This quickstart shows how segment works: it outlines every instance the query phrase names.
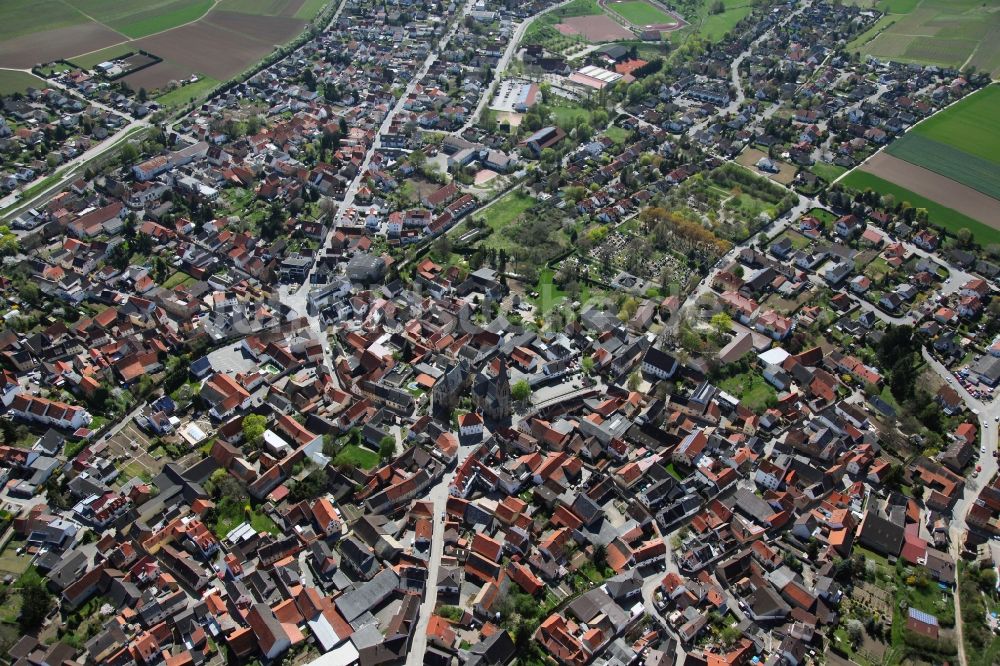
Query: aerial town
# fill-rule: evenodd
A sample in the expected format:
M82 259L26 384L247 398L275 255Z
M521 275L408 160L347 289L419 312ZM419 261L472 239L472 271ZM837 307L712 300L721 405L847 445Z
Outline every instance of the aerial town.
M882 53L897 27L938 9L938 0L608 0L337 0L319 3L290 39L210 89L194 76L149 91L126 82L178 64L151 51L111 47L80 67L68 51L21 72L35 84L0 96L0 620L1 663L17 666L140 665L729 666L1000 664L1000 481L997 444L1000 410L1000 87L980 50L950 66L923 54L955 39L912 43L896 58ZM998 58L1000 22L980 37ZM265 7L254 0L223 0L213 5Z

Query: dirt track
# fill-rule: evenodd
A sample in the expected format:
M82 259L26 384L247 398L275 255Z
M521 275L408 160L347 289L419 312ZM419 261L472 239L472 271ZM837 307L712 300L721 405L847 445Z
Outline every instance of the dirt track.
M883 151L872 158L862 169L877 176L989 225L1000 230L1000 202L980 192L931 171L892 156Z
M555 28L565 35L581 34L590 42L601 42L634 39L635 35L606 15L593 15L564 18L562 23L556 24Z

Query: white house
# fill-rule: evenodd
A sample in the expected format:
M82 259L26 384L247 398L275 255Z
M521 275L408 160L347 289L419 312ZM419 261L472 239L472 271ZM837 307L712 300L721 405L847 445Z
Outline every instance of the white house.
M473 412L459 416L459 432L461 437L466 437L481 436L484 431L484 425L482 417L477 413Z

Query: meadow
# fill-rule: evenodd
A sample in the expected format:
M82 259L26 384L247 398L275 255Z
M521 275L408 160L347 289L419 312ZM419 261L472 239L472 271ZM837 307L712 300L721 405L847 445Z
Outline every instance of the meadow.
M29 87L41 88L45 86L45 82L41 79L31 74L25 72L5 70L0 70L0 94L4 95L23 92Z

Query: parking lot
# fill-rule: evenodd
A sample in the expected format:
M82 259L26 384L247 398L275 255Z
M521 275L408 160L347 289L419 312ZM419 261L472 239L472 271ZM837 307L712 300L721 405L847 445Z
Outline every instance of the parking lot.
M955 371L953 374L954 379L949 378L949 383L953 385L957 382L971 395L977 399L986 400L992 400L994 389L981 381L975 372L971 371L969 367L964 367ZM980 360L978 356L974 360L976 361Z
M490 109L501 112L514 112L513 106L518 99L518 94L523 84L522 82L513 80L502 81L498 87L494 98L489 105Z

